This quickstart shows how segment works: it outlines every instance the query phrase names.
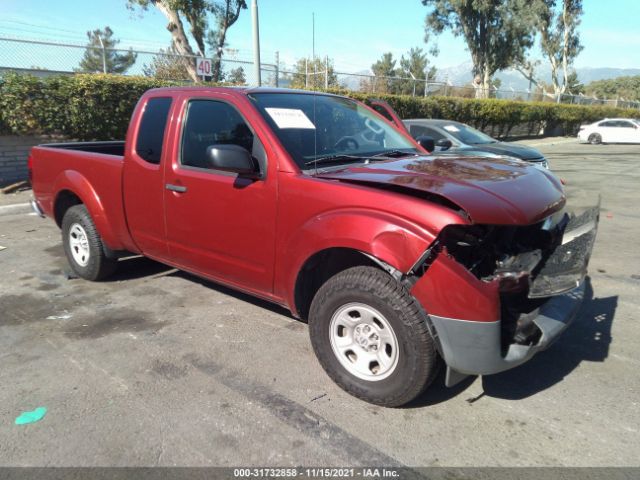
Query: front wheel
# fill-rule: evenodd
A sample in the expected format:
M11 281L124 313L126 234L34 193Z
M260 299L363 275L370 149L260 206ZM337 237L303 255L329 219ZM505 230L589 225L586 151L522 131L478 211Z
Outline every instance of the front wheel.
M62 237L64 249L69 265L78 276L85 279L95 281L104 279L116 270L117 261L107 258L101 238L89 213L84 205L75 205L67 210L62 221Z
M325 371L339 386L352 395L374 404L390 407L397 407L407 403L419 396L431 382L437 372L437 351L428 329L426 315L412 295L397 281L381 270L371 267L354 267L335 275L320 288L312 302L309 317L309 329L312 344L317 357Z

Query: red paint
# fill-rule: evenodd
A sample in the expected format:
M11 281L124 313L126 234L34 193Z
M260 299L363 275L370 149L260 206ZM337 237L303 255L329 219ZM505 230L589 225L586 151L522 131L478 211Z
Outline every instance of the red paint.
M295 312L294 285L304 263L315 254L329 248L349 248L372 255L406 274L445 225L475 222L513 225L532 223L561 208L565 201L559 182L550 175L518 162L477 159L438 159L426 156L351 167L316 177L302 173L247 96L249 90L218 88L174 88L147 91L136 108L126 139L124 157L37 146L31 152L34 194L46 214L52 216L56 199L65 192L72 192L87 206L107 247L141 254L281 304ZM264 179L252 181L210 171L186 169L178 163L182 122L187 101L193 97L219 99L230 103L240 112L264 146L268 160ZM413 292L432 314L482 321L498 319L495 286L479 282L461 266L441 255L414 287ZM143 105L152 96L172 97L173 101L167 125L160 166L144 162L134 150ZM164 189L167 183L188 187L184 194Z
M499 282L495 281L488 283L477 279L464 267L448 256L445 248L425 273L412 288L411 292L420 302L429 314L448 318L492 322L500 319Z
M403 132L407 137L413 138L408 130L402 121L393 108L386 102L378 99L370 100L370 104L373 109L391 123L399 130Z

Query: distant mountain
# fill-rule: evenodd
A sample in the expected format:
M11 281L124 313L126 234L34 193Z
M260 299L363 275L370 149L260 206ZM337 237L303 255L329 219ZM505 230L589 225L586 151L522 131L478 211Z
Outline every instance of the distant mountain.
M630 69L603 67L584 67L576 69L580 82L586 84L598 80L614 78L622 76L629 76L640 75L640 69ZM454 85L469 85L472 80L472 72L473 64L469 61L456 66L437 69L437 81L448 81ZM501 90L527 91L530 83L518 71L512 69L500 72L495 76L502 82ZM347 89L358 89L363 77L351 75L338 74L338 82ZM551 70L546 64L537 68L537 77L546 83L551 84ZM361 75L372 75L371 70L362 70L354 73Z
M640 75L640 68L636 69L630 69L603 67L584 67L576 69L580 82L586 84L597 80L608 79L623 76L629 76ZM466 62L457 66L446 68L438 69L438 79L448 79L453 85L465 84L469 84L472 80L471 72L472 68L472 62ZM507 70L498 73L496 77L501 80L502 84L501 88L507 90L511 88L517 91L526 91L530 83L516 70ZM547 83L551 83L551 71L547 65L538 67L536 77Z

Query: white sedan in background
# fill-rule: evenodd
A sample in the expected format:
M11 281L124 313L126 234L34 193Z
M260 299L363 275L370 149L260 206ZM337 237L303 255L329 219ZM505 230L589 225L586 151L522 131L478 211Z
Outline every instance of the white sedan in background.
M621 118L616 119L606 119L587 125L581 126L578 135L578 140L592 144L609 143L640 143L640 121L635 119Z

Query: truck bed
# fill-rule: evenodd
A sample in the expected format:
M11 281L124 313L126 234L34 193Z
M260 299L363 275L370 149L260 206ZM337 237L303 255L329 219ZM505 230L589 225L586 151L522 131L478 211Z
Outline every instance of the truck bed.
M33 148L30 157L33 173L32 184L35 198L46 215L54 217L58 224L62 220L56 211L56 204L63 196L67 196L72 192L84 205L95 205L98 210L90 212L105 243L114 250L126 249L131 246L131 242L125 219L122 189L122 177L125 141L108 141L106 142L83 142L44 144ZM63 201L74 201L63 197ZM93 198L94 202L89 202L89 197Z

